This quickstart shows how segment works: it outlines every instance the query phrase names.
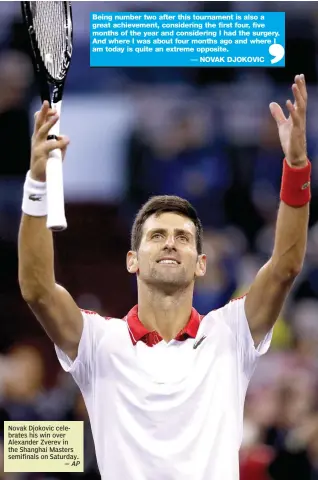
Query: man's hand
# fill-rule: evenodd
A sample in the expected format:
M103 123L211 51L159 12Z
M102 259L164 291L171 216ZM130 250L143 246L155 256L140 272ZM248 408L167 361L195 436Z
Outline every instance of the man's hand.
M277 123L281 145L287 161L291 167L304 167L307 163L306 132L307 90L304 75L295 75L295 82L292 86L292 89L294 97L294 103L287 99L286 105L290 115L286 118L281 107L276 103L270 103L270 110L273 117Z
M34 131L32 136L31 151L31 165L30 163L31 177L35 180L42 181L46 181L46 165L50 152L57 148L61 149L62 153L62 158L64 158L69 140L66 136L59 136L57 140L47 140L47 137L51 128L58 121L58 116L54 110L50 108L49 103L45 100L40 111L35 113L35 118Z

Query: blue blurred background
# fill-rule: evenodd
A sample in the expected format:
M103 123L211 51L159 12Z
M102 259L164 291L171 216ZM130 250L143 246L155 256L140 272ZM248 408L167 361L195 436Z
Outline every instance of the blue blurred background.
M279 194L283 155L280 146L276 127L268 108L269 101L285 102L292 94L290 89L295 73L305 73L309 94L308 125L308 150L313 166L311 216L307 255L303 271L297 280L276 327L271 351L260 362L248 391L244 422L244 437L241 452L241 480L318 480L318 178L317 126L318 106L317 75L317 39L318 25L317 2L160 2L94 2L73 2L74 33L74 53L65 93L62 115L62 130L71 140L65 165L65 189L69 229L55 237L56 279L67 288L82 308L95 310L105 316L123 316L137 302L135 281L125 270L125 256L128 249L130 228L136 211L152 194L177 194L190 200L198 210L205 228L205 251L208 256L207 276L197 283L194 305L202 314L221 306L230 299L246 292L257 271L271 254ZM60 371L52 345L21 298L17 277L17 238L24 178L28 169L33 115L40 105L29 56L26 34L21 23L19 2L0 2L0 142L2 151L0 165L0 412L1 420L66 420L83 419L85 423L85 478L99 478L86 410L81 395L71 377ZM128 68L90 69L89 64L89 15L93 11L286 11L286 65L285 69L235 68ZM0 479L64 479L79 476L67 474L4 474L0 449Z

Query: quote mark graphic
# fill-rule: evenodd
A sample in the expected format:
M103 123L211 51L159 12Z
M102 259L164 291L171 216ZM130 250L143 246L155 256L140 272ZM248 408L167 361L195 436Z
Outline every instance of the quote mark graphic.
M269 49L269 53L275 58L271 59L271 61L272 64L279 62L284 57L285 51L284 47L280 44L276 43L276 39L274 39L274 43L270 45Z

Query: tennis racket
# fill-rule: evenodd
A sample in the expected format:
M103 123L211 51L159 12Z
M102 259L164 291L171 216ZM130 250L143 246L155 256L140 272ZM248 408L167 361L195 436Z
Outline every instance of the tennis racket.
M59 119L49 132L48 139L57 139L60 132L60 118L64 86L71 59L73 42L72 9L70 2L56 1L29 1L21 3L23 19L28 31L36 77L39 84L42 103L46 100L50 103L51 107L56 109ZM46 168L47 194L47 205L48 209L47 220L47 227L53 231L63 231L67 226L65 211L62 162L62 154L60 149L55 149L50 153Z

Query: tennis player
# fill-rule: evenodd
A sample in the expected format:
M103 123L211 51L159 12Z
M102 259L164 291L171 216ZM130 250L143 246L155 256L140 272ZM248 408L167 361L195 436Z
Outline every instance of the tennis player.
M193 291L196 278L205 275L207 258L202 251L202 226L194 209L186 200L172 196L153 197L139 210L132 228L131 247L126 260L128 272L137 276L138 304L129 311L124 319L114 318L105 319L97 313L80 310L66 290L55 282L52 233L46 228L46 198L45 167L48 154L56 145L65 152L68 142L66 137L60 137L57 144L45 139L56 118L46 102L36 115L30 168L25 183L22 209L23 213L19 235L19 279L22 295L54 343L58 358L64 370L71 373L82 393L89 414L101 477L106 480L237 480L239 476L239 450L242 438L244 401L248 385L258 360L269 349L274 324L296 277L302 268L306 247L309 211L311 166L306 153L306 116L307 94L304 76L298 74L292 87L295 102L287 101L288 119L278 104L270 103L270 110L276 122L284 155L282 182L273 253L268 262L261 268L247 294L202 317L192 306Z

